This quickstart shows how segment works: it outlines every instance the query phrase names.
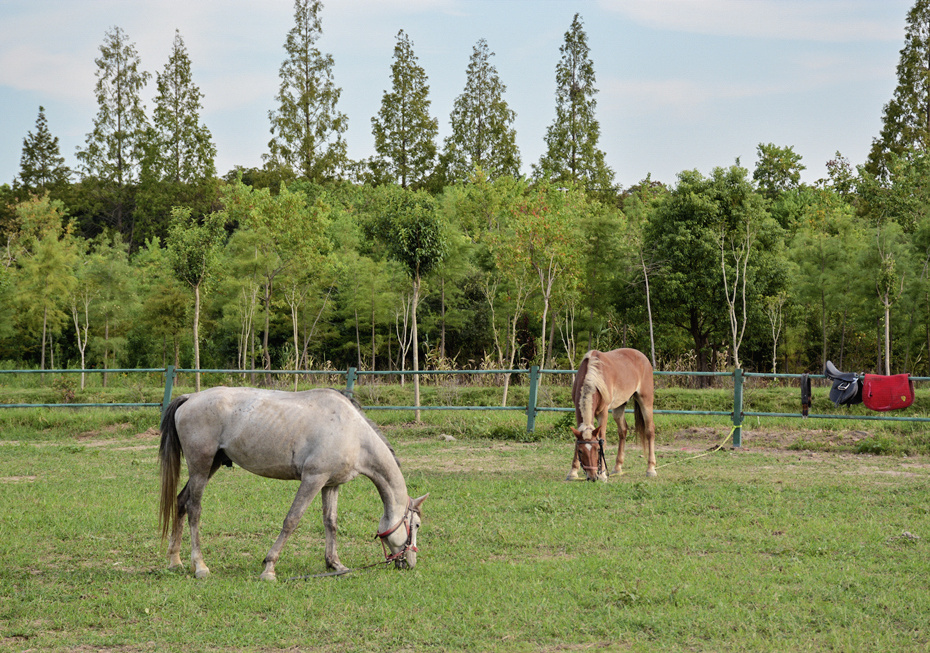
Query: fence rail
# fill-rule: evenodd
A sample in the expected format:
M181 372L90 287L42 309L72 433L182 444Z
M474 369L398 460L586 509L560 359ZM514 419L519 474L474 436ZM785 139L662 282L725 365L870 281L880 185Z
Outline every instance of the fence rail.
M527 432L534 432L536 415L546 412L572 412L574 407L538 406L538 391L542 375L557 375L574 374L576 370L542 369L536 365L526 369L492 370L437 370L365 371L350 367L346 371L332 370L269 370L197 369L168 366L164 368L102 369L11 370L0 370L0 374L83 374L138 373L161 374L164 378L164 394L161 402L93 403L0 403L0 408L69 407L73 408L108 407L160 408L163 413L171 400L177 375L183 373L214 373L243 375L338 376L345 377L347 394L353 394L356 382L363 376L466 375L516 374L527 375L529 388L527 405L509 406L440 406L436 405L402 406L371 405L362 407L366 410L460 410L469 411L488 410L524 412L527 416ZM741 447L742 424L745 417L802 417L801 413L756 412L743 410L743 386L747 378L800 379L802 374L749 373L737 368L732 372L693 372L655 371L655 376L712 377L733 377L733 411L697 410L655 410L654 414L704 415L729 417L733 425L733 447ZM811 414L805 417L815 419L846 419L880 421L930 422L930 417L916 417L881 415ZM914 382L930 381L930 377L910 377ZM824 375L812 375L810 379L825 379Z

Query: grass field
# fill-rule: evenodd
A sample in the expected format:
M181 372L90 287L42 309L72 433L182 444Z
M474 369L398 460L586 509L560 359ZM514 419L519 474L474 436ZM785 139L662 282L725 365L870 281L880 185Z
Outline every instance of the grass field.
M412 427L403 415L373 412L397 450L412 496L427 492L418 566L413 570L375 569L332 578L293 579L325 571L319 498L315 500L278 563L278 584L259 582L262 563L296 490L296 483L260 479L239 468L221 470L207 489L203 517L203 548L213 576L197 582L188 570L169 572L157 531L157 411L0 411L0 650L217 651L923 651L930 647L930 549L930 457L849 453L863 440L926 441L921 430L852 432L849 425L818 424L816 431L748 424L741 450L707 451L728 434L727 422L672 416L659 420L659 478L646 480L639 450L627 458L628 473L604 483L563 482L572 455L570 440L557 437L559 416L548 416L534 442L492 435L518 433L521 416L428 415L432 425ZM352 568L380 559L381 547L373 538L382 505L371 482L362 477L343 487L340 498L339 557Z

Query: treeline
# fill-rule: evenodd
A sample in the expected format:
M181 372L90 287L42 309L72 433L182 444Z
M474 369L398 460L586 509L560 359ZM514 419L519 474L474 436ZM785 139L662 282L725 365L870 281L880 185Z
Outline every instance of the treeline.
M465 87L450 117L453 135L437 146L437 120L429 115L428 84L408 35L400 31L381 111L371 120L377 155L366 161L347 161L342 135L347 127L331 72L332 60L313 46L321 33L320 2L296 0L294 29L289 33L268 154L262 168L238 168L218 179L210 130L199 120L200 97L181 36L157 82L156 106L150 120L137 96L149 78L121 29L109 30L98 61L98 114L74 173L66 167L40 107L36 130L25 137L20 176L0 189L0 223L4 246L0 280L0 358L12 366L137 367L176 365L206 368L510 368L530 363L573 368L588 348L637 347L664 369L819 371L828 357L847 369L930 373L930 215L930 138L923 90L906 72L927 59L930 10L923 0L911 10L895 96L885 109L883 129L866 164L855 168L839 154L828 165L828 177L812 185L799 182L804 166L793 148L760 143L752 172L736 163L710 172L682 171L673 187L647 179L621 191L598 146L594 71L579 15L568 29L556 75L556 118L546 135L546 153L523 179L505 92L483 40L474 49Z

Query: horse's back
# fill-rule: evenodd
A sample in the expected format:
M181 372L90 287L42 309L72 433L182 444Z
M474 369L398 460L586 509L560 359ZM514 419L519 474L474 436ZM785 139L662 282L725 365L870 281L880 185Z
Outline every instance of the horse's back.
M638 350L630 348L620 348L604 352L596 350L589 351L585 357L590 369L595 367L603 385L602 393L611 398L610 403L611 409L626 403L632 395L637 394L651 402L654 393L653 368L647 356Z
M272 478L299 479L310 460L328 468L351 468L358 454L361 434L365 429L365 419L345 396L334 390L322 389L294 392L250 388L216 387L189 395L187 401L177 409L176 419L186 456L197 455L214 456L219 449L235 463L251 472Z

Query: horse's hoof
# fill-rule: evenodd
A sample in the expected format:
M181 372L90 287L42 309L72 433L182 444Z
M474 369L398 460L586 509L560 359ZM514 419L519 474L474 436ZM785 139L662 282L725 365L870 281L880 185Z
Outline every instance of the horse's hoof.
M657 474L656 470L647 470L646 475L648 477L655 477L658 475Z
M264 571L260 576L260 580L264 581L273 582L277 580L275 572L271 571L272 572Z
M195 577L198 579L203 579L207 578L210 574L209 568L204 567L195 571Z
M577 471L571 471L567 476L564 481L573 481L578 480L579 476Z

